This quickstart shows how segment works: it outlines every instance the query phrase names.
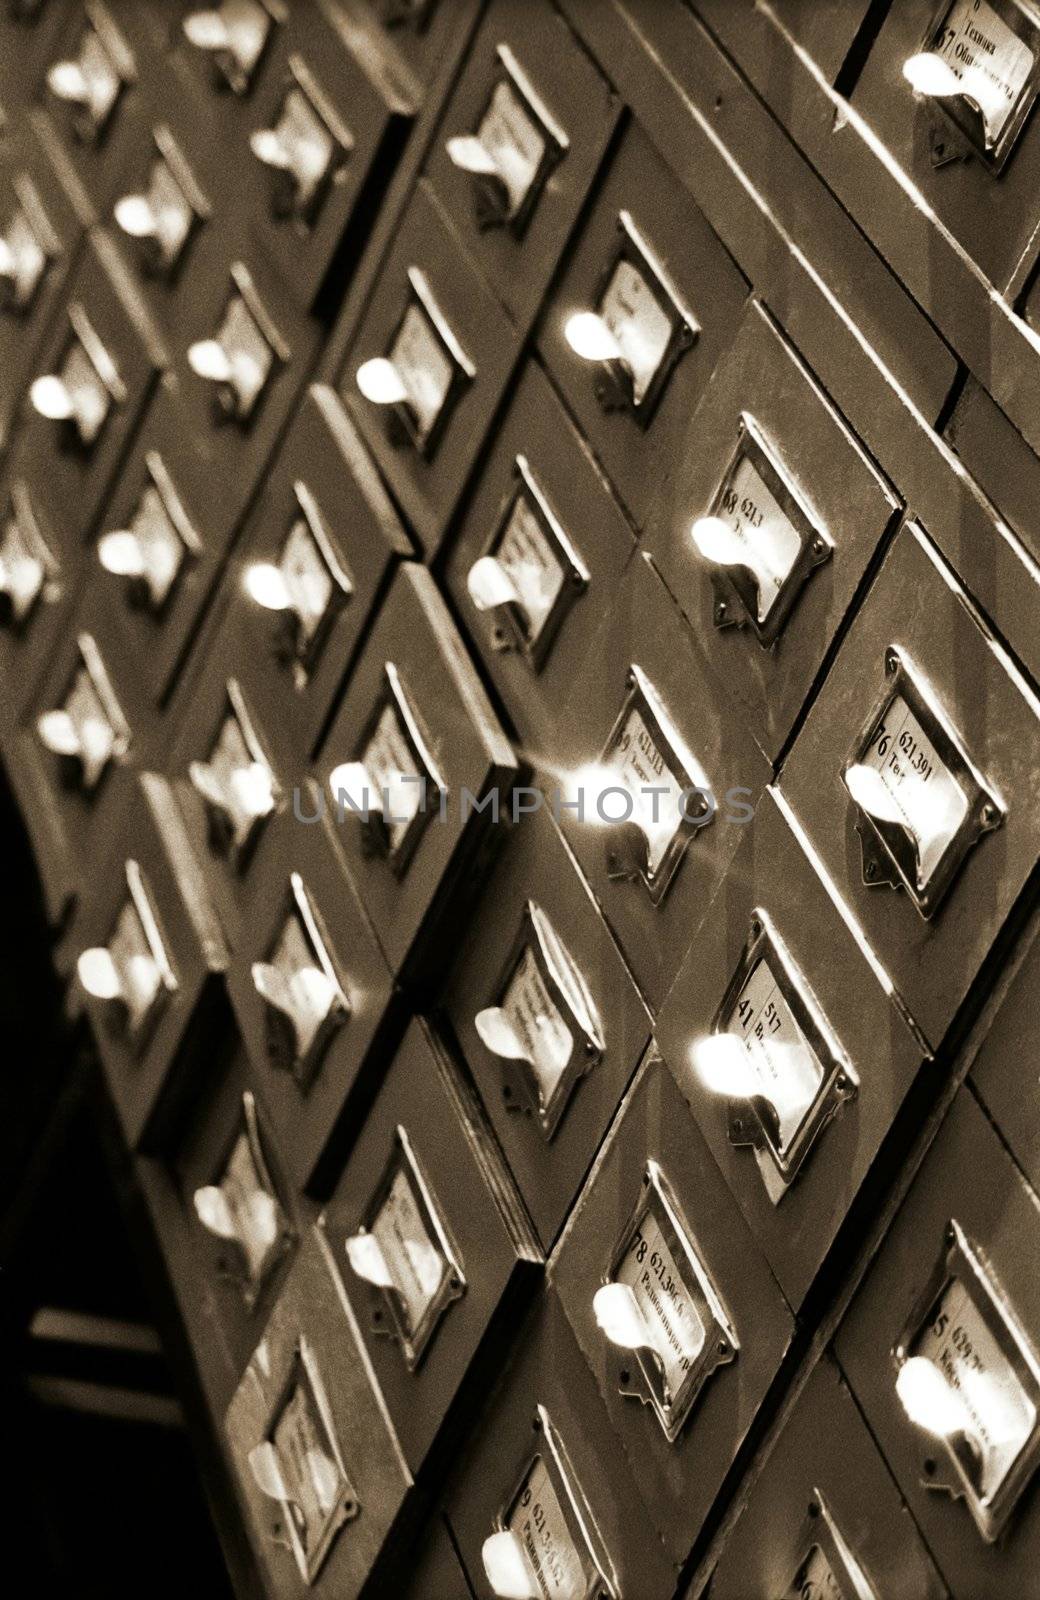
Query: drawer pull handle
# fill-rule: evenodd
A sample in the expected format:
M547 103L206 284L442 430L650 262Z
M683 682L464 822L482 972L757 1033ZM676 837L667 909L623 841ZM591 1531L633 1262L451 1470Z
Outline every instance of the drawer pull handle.
M215 1184L201 1187L194 1192L193 1203L196 1215L202 1226L215 1237L228 1241L238 1241L240 1237L240 1224L238 1216L221 1187ZM250 1232L256 1239L268 1244L273 1243L277 1236L279 1226L277 1201L263 1189L256 1189L241 1202L248 1214Z
M47 74L47 87L54 96L68 103L87 107L92 99L92 87L85 71L78 62L67 60L53 64Z
M502 1530L491 1535L483 1542L482 1559L489 1585L498 1600L538 1600L539 1590L535 1585L520 1538L510 1530Z
M971 1416L967 1406L934 1363L925 1357L908 1357L900 1366L896 1379L896 1394L909 1421L915 1426L933 1435L947 1439L960 1436L975 1448Z
M409 392L394 363L385 357L375 357L363 363L358 370L356 377L357 385L362 395L373 404L384 406L407 404L409 400Z
M597 1324L608 1340L618 1348L633 1350L647 1350L663 1365L655 1340L632 1289L626 1284L611 1281L597 1290L593 1300L593 1309Z
M476 608L481 611L494 611L512 605L522 605L522 596L502 562L491 556L482 556L474 563L467 576L467 589Z
M594 312L575 312L568 320L564 328L565 337L572 350L582 359L591 362L623 363L621 346L602 316Z
M963 84L942 57L932 51L924 51L910 56L903 64L903 75L915 93L931 98L947 98L957 96L964 92Z
M394 1279L380 1244L372 1233L360 1232L347 1238L345 1242L346 1251L351 1268L356 1276L378 1288L389 1289L394 1288Z
M326 1030L345 1017L349 1009L338 983L318 966L303 966L289 974L270 962L255 962L251 969L252 983L268 1014L269 1052L275 1064L292 1070L295 1064L305 1058Z

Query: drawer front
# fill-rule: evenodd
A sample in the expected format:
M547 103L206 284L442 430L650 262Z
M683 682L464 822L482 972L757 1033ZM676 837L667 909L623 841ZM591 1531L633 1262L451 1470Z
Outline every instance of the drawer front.
M720 703L712 678L669 594L645 556L635 556L561 711L553 766L542 780L562 829L600 903L643 994L654 1011L659 1008L736 849L769 772L741 718ZM705 717L705 706L719 711Z
M536 313L602 159L618 116L618 105L609 88L566 25L545 0L495 0L486 13L442 119L425 169L431 184L458 233L520 329L526 328Z
M90 864L106 856L121 824L122 802L119 779L130 767L146 765L161 736L132 677L126 674L106 622L104 598L95 584L87 588L70 615L65 615L52 657L24 700L7 743L6 761L16 787L44 881L56 873L69 898L85 884Z
M970 1091L962 1088L836 1339L837 1354L851 1388L954 1595L964 1598L1027 1592L1034 1578L1040 1508L1031 1490L1037 1461L1037 1346L1040 1333L1040 1301L1031 1264L1037 1241L1037 1204Z
M0 237L5 265L0 284L0 445L6 447L14 430L18 406L33 374L37 351L56 312L75 259L83 231L83 219L60 173L62 159L52 131L42 114L27 112L21 118L19 130L0 175Z
M649 1017L590 893L548 811L523 817L512 830L471 920L468 938L444 993L444 1012L466 1059L545 1249L551 1247L648 1042Z
M0 529L0 671L4 688L0 708L3 734L7 736L24 701L44 672L70 619L75 600L75 583L84 562L60 535L29 481L12 472L4 482Z
M928 0L891 7L858 81L851 100L940 219L999 292L1008 289L1027 251L1035 256L1037 172L1040 167L1040 127L1030 113L1040 80L1040 22L1014 0L957 0L937 8Z
M457 58L465 46L466 35L479 11L479 0L414 0L363 0L364 12L378 34L421 85L422 92L426 93Z
M411 553L411 545L369 455L337 396L326 385L309 388L248 517L227 582L229 607L225 628L233 635L242 670L257 678L272 720L291 731L302 763L312 754L398 562Z
M253 875L269 844L270 827L277 815L288 811L301 780L283 730L260 714L254 685L239 672L237 659L228 652L218 614L209 634L209 647L181 680L171 711L172 735L164 769L171 777L192 848L200 862L226 938L232 951L238 948Z
M325 1227L373 1367L410 1469L418 1472L451 1412L456 1423L469 1414L481 1390L467 1374L479 1361L502 1362L503 1342L540 1276L541 1254L521 1226L519 1201L458 1071L423 1023L414 1021L387 1065L384 1079L326 1210Z
M174 688L233 536L233 519L217 463L202 456L175 385L169 381L159 387L114 492L102 511L89 559L109 601L113 632L119 636L128 671L141 683L154 706L164 706Z
M1022 1062L1031 1059L1035 987L1040 964L1035 917L1021 936L1021 961L998 1007L972 1066L972 1081L976 1091L1033 1188L1040 1191L1040 1116L1037 1109L1030 1074L1022 1071ZM1018 948L1010 959L1019 960Z
M907 1007L932 1045L938 1045L1005 922L1037 858L1038 816L1032 777L1040 748L1037 702L1006 656L976 622L965 595L920 528L908 523L899 534L800 731L781 775L780 787Z
M492 848L516 773L516 761L427 570L407 562L400 567L331 724L317 760L317 791L300 806L324 819L394 973L443 965L452 953L442 918L453 897L455 917L480 880L472 872L479 852Z
M177 6L169 8L167 45L185 64L203 93L212 100L216 113L227 126L241 132L243 147L253 99L268 79L278 41L287 29L291 10L284 0L220 0L212 7L193 4L193 0L178 0Z
M288 1596L359 1595L406 1505L412 1485L363 1353L359 1332L321 1232L311 1229L302 1240L300 1252L226 1415L226 1437L257 1551L271 1592ZM323 1499L316 1501L301 1473L317 1454L322 1463ZM295 1485L308 1496L309 1516L298 1521L289 1509Z
M628 1460L639 1463L640 1486L664 1543L678 1561L684 1561L782 1361L793 1330L792 1318L666 1066L652 1056L643 1066L553 1256L549 1272Z
M644 1600L664 1600L673 1593L678 1571L663 1549L642 1496L643 1485L615 1444L600 1396L552 1288L519 1333L515 1358L476 1428L471 1445L447 1492L447 1518L473 1594L483 1600L508 1592L506 1575L520 1572L529 1583L533 1556L570 1581L573 1593L637 1595Z
M355 217L367 228L408 134L413 114L409 97L395 80L383 56L348 18L326 20L318 4L290 15L290 26L279 31L271 49L270 64L249 103L249 134L244 156L251 223L262 248L272 256L303 310L310 309L330 269L348 270L364 239L349 232Z
M543 314L538 342L542 355L596 454L640 529L644 526L652 497L668 485L682 457L689 416L735 332L746 293L745 281L693 202L635 123L626 128Z
M539 365L529 361L488 454L446 562L446 581L524 747L547 760L553 748L560 710L582 660L611 603L634 543L627 521Z
M788 74L793 71L793 50L804 51L829 83L833 84L871 10L869 0L773 0L766 28L762 27L752 0L695 0L695 10L734 59L748 71L753 81L766 74L780 79L786 66Z
M165 363L165 351L109 236L97 231L91 235L68 282L66 305L52 324L34 364L35 375L23 402L22 419L13 458L56 521L60 518L74 551L88 535L121 467Z
M147 127L143 76L147 59L160 47L147 8L118 0L113 5L100 0L85 0L82 5L67 6L63 26L52 37L41 80L37 87L37 102L47 110L75 172L102 215L116 198L122 177Z
M270 1317L306 1229L308 1210L293 1195L265 1108L251 1082L246 1057L233 1028L226 1025L214 1035L198 1064L195 1103L204 1113L168 1127L142 1163L164 1245L172 1264L175 1293L189 1308L184 1318L214 1393L218 1412L227 1406Z
M228 957L190 852L170 786L157 773L120 774L125 794L116 846L107 852L108 865L101 882L84 890L70 938L77 951L77 974L99 1048L107 1082L129 1144L153 1143L163 1119L168 1120L203 1064L198 1035L213 1010Z
M1040 462L977 379L969 378L947 425L946 437L977 484L1008 521L1035 561L1040 560L1040 518L1037 507L1037 495L1040 488ZM959 552L954 548L950 557L957 563Z
M20 111L31 102L41 75L52 59L72 8L68 0L14 0L0 15L0 104L9 118L16 109Z
M898 1490L834 1363L826 1356L816 1365L770 1452L760 1476L729 1535L712 1580L712 1600L744 1600L751 1594L883 1594L895 1600L942 1600L947 1591Z
M864 957L845 908L836 907L771 789L763 797L658 1018L657 1038L720 1169L792 1306L799 1308L831 1247L925 1056Z
M392 491L417 534L428 559L436 552L492 421L519 354L519 339L425 182L420 182L409 202L342 376L341 389Z
M754 302L688 429L681 460L651 515L646 544L665 581L701 640L722 686L730 690L770 761L779 755L878 546L897 510L897 501L765 307Z
M295 307L279 277L254 255L249 261L234 259L227 274L204 281L188 326L192 331L186 346L178 355L177 368L189 421L207 453L218 454L239 513L249 502L308 376L317 343L318 328Z
M226 279L239 231L235 218L236 194L227 181L227 153L223 131L211 106L179 62L167 56L150 59L149 107L129 162L125 164L106 216L140 291L174 350L196 321L199 304L218 291Z
M417 1552L413 1552L400 1579L402 1600L425 1600L428 1596L443 1595L448 1600L469 1600L469 1585L444 1520L438 1514L423 1537Z
M371 1090L373 1074L385 1064L385 1054L400 1028L399 1009L388 969L361 905L321 827L308 827L288 811L273 822L268 846L259 858L240 939L228 977L231 999L249 1055L252 1072L263 1093L294 1187L329 1192L357 1126L357 1103Z

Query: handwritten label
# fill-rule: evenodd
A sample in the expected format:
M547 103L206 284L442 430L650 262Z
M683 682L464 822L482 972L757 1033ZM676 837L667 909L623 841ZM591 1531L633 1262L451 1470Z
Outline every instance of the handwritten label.
M536 1457L505 1525L521 1542L539 1595L544 1600L585 1600L591 1575L571 1535L559 1497L543 1457Z
M677 1396L691 1367L703 1348L707 1334L707 1329L654 1211L648 1207L634 1232L624 1259L616 1274L616 1280L631 1287L648 1326L656 1332L655 1347L663 1362L665 1382L671 1400Z
M430 1237L408 1173L398 1166L371 1229L387 1263L405 1318L409 1338L420 1328L441 1288L447 1268L443 1254Z
M384 807L384 821L391 851L399 848L425 800L424 777L416 761L395 707L388 701L381 708L374 731L365 747L362 762L372 787L367 799L369 807L374 810L379 803ZM401 783L402 775L411 781Z
M728 1030L741 1039L762 1094L776 1107L779 1125L779 1154L784 1154L812 1108L823 1080L823 1068L802 1032L766 960L760 959L749 974L726 1025Z
M637 823L647 839L649 872L655 874L683 822L683 788L672 772L638 708L632 706L604 762L632 799L631 820ZM624 815L624 805L620 796L609 795L603 798L602 809L608 818ZM645 793L649 788L664 792Z
M652 288L638 268L625 258L617 262L601 301L600 313L618 344L622 359L631 377L633 401L637 407L645 397L666 354L674 330L672 320L660 304Z
M425 311L413 302L408 307L391 346L390 358L407 392L408 400L414 414L420 442L425 442L435 425L449 393L454 372L453 363L443 347Z
M574 1043L570 1030L549 991L534 952L526 946L502 996L501 1006L527 1051L543 1108L549 1103L571 1058Z
M477 135L491 159L508 193L510 217L514 216L521 208L536 178L546 152L546 141L542 132L512 84L507 81L499 81L493 90L489 104L481 119Z
M716 514L733 528L746 552L746 565L754 574L758 590L756 613L759 624L767 619L800 554L802 539L787 514L765 481L750 455L741 454L720 497Z
M282 1471L295 1532L305 1558L309 1562L337 1512L343 1495L349 1486L328 1439L326 1427L309 1383L302 1374L293 1386L273 1428L272 1439Z
M963 95L977 105L982 115L987 145L997 144L1029 81L1034 67L1034 54L986 0L955 0L946 15L933 47L961 84Z
M535 510L522 491L517 495L494 553L516 588L525 623L528 641L533 644L537 641L559 597L565 581L565 571L547 536Z
M916 846L918 857L918 889L925 889L966 816L970 801L946 766L918 720L901 695L893 696L876 730L862 762L878 772Z
M946 1287L928 1326L921 1332L913 1353L932 1361L964 1403L970 1420L972 1437L980 1451L979 1498L986 1503L999 1488L1037 1423L1036 1409L983 1318L965 1282L953 1278Z

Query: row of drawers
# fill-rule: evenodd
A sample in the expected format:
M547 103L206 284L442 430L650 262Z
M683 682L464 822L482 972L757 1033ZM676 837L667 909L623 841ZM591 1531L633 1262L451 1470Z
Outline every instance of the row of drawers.
M1040 132L1032 115L1040 74L1040 27L1030 6L1011 0L958 0L937 7L924 0L873 8L864 3L809 7L783 0L759 8L717 0L697 0L693 8L752 79L768 83L777 105L797 94L798 56L807 57L825 83L837 86L908 183L922 222L947 231L990 284L1013 301L1032 326L1038 313L1032 288L1037 264L1035 174L1040 154ZM877 194L864 190L855 209L859 221L880 240L887 238L887 223L871 215ZM790 111L792 133L801 137L805 107Z
M263 0L232 0L211 10L190 6L136 5L100 0L84 7L46 0L33 19L7 21L10 72L0 83L12 126L29 107L50 127L99 221L113 218L144 281L145 294L162 325L173 331L189 308L222 236L237 229L283 274L288 294L302 311L309 311L334 265L339 273L363 240L347 238L354 220L366 227L422 101L422 87L364 11L321 2L301 7Z
M262 1327L263 1337L228 1405L228 1441L275 1593L295 1593L298 1580L355 1593L381 1552L399 1559L407 1526L441 1478L464 1398L470 1441L443 1494L443 1506L475 1593L509 1595L525 1560L516 1545L609 1594L669 1595L735 1458L784 1379L795 1323L687 1114L684 1062L645 1057L549 1264L549 1291L533 1294L540 1254L512 1208L507 1179L444 1043L423 1023L413 1021L391 1059L354 1152L315 1230L310 1212L246 1205L250 1188L276 1195L254 1101L234 1064L214 1086L168 1170L151 1158L143 1171L212 1395L225 1391ZM835 1356L888 1463L887 1470L830 1359L818 1364L788 1414L725 1545L710 1594L766 1593L810 1564L857 1594L1027 1594L1035 1548L1031 1480L1037 1437L1034 1294L1028 1269L1038 1202L978 1104L1019 1092L1006 1038L1029 1026L1030 943L1026 963L902 1210L835 1341ZM317 1506L300 1491L300 1438L336 1462L343 1494ZM220 1238L211 1256L178 1234L176 1218L196 1212ZM949 1380L954 1400L921 1378L929 1363ZM1035 1132L1012 1141L1016 1156L1035 1144Z
M643 132L548 10L549 48L519 7L491 6L441 131L469 129L485 153L530 131L522 116L582 97L589 143L533 163L534 204L517 229L501 168L437 138L342 368L294 405L310 361L305 333L248 430L213 432L185 350L170 362L108 231L89 235L67 292L131 378L125 425L87 457L58 450L42 423L20 431L9 458L10 537L25 544L72 506L78 526L50 541L72 561L65 606L41 589L7 642L16 702L5 748L60 919L88 875L91 886L66 948L80 960L108 1074L219 1410L237 1384L228 1428L278 1592L315 1561L320 1584L353 1593L420 1494L435 1434L471 1409L549 1255L552 1289L496 1403L524 1445L482 1430L448 1511L453 1540L479 1590L489 1530L519 1531L526 1498L548 1483L592 1592L669 1593L781 1373L799 1314L901 1108L1020 909L1034 864L1034 692L947 565L971 530L996 543L1007 530L948 457L943 517L913 522L774 312L750 287ZM612 1344L666 1316L629 1262L654 1227L697 1308L696 1382L665 1403L654 1359L620 1357ZM406 1218L441 1252L434 1313L412 1307L368 1240ZM971 388L950 425L956 447L1003 505L1001 421ZM294 418L220 586L203 650L190 648L244 508L290 413ZM271 1512L273 1478L324 1427L341 1443ZM500 705L496 713L428 572L410 563L406 521L444 583ZM358 818L355 787L396 777L374 818ZM51 375L70 354L61 316L42 336ZM412 814L401 771L439 799L431 815ZM229 336L228 295L225 260L207 281ZM77 556L97 534L101 565L78 591ZM202 1263L198 1219L225 1242ZM665 1062L643 1061L652 1025ZM373 1316L405 1321L387 1340Z

